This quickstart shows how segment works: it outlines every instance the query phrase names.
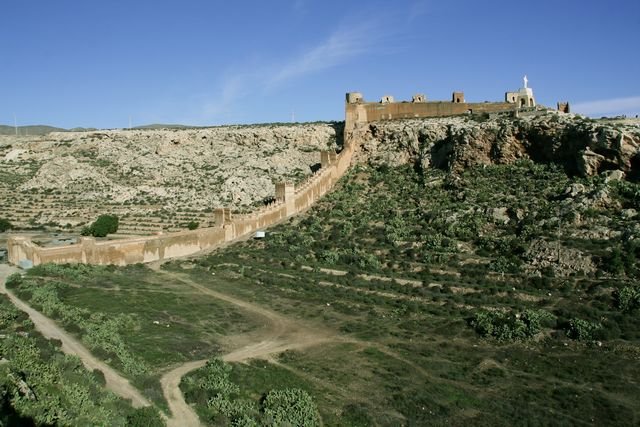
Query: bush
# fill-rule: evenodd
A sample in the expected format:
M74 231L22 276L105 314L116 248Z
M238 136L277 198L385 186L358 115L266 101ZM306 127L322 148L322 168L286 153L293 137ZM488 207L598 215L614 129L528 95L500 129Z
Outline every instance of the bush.
M199 223L195 221L191 221L187 224L187 228L190 230L194 230L198 228L199 227Z
M89 226L84 228L81 233L83 236L104 237L109 234L117 232L119 224L119 218L114 215L100 215L96 220L96 221Z
M475 314L474 318L470 321L470 325L475 329L477 333L484 337L493 337L500 341L509 341L532 338L540 332L544 324L554 319L552 314L544 310L533 310L527 309L520 313L483 311Z
M599 323L591 322L580 319L573 319L569 321L567 332L567 336L570 338L581 341L591 341L596 337L593 335L603 327Z
M616 307L622 311L626 312L631 311L635 309L640 308L640 286L627 286L623 288L615 290L613 295Z
M13 273L6 279L5 283L8 288L16 288L21 285L22 281L23 283L23 278L21 274L19 273Z
M142 407L134 410L127 418L127 427L163 427L166 425L160 414L156 408L150 407Z
M0 218L0 232L4 232L8 230L13 228L12 224L6 219L2 218Z
M269 426L298 426L311 427L320 425L319 415L315 404L309 394L302 389L295 389L274 390L268 393L264 401L264 408L265 424Z

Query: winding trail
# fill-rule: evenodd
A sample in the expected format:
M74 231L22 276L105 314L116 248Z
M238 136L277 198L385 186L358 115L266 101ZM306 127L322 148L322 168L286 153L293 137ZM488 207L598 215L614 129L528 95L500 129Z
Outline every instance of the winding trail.
M105 363L97 359L86 347L56 324L56 323L28 305L21 300L6 288L5 282L8 276L19 271L18 269L5 264L0 264L0 293L6 294L17 308L28 314L36 329L45 337L49 339L56 339L62 342L61 350L66 354L78 356L85 367L89 370L97 369L103 372L106 382L106 388L123 398L131 400L133 406L137 408L147 406L151 406L151 404L135 387L131 385L127 379Z
M234 337L231 347L237 348L221 357L228 362L241 362L249 359L267 356L290 349L299 349L327 343L347 342L371 347L372 343L367 343L341 336L333 331L310 327L297 320L288 318L273 311L260 306L208 288L181 274L155 269L170 278L192 288L198 292L232 304L261 319L264 325L257 331ZM127 379L105 363L97 359L85 346L61 328L56 323L25 303L5 287L6 277L20 270L0 263L0 293L5 293L16 307L28 314L38 331L47 338L60 340L62 344L61 350L67 354L78 356L86 368L90 370L98 369L104 373L107 389L122 397L131 400L133 407L143 407L152 405ZM197 427L202 425L197 415L191 406L186 403L179 387L182 377L188 373L205 365L208 359L203 359L184 363L165 373L160 380L161 386L171 412L168 418L163 415L168 427ZM422 368L383 347L373 345L386 354L412 366L419 373L429 376Z
M340 338L326 331L310 328L265 308L210 289L197 283L190 279L176 273L158 270L175 280L193 288L198 291L237 306L248 312L258 316L264 320L264 327L260 334L261 340L257 343L249 337L244 345L221 357L228 362L240 362L248 359L265 356L290 349L307 347L323 343L340 341ZM171 416L167 421L167 427L189 427L202 425L193 410L185 401L179 386L182 377L189 372L206 365L207 359L185 363L164 374L160 381L164 395L171 411Z

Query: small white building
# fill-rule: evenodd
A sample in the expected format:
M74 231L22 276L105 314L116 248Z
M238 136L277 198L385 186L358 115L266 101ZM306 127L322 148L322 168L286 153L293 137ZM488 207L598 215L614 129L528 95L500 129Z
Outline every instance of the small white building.
M261 239L265 238L266 234L265 231L256 231L255 236L254 234L254 239Z
M532 88L528 88L528 80L525 75L523 79L524 83L524 87L515 92L505 92L505 102L515 104L520 108L527 107L535 107L536 104Z

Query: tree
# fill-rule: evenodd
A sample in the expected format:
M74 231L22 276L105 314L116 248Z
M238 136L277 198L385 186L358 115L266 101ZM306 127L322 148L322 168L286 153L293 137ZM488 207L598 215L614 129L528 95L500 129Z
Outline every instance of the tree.
M13 228L12 224L6 219L4 218L0 218L0 232L4 232L8 230Z
M477 333L484 337L493 337L500 341L505 341L522 340L532 338L540 332L544 326L553 320L553 315L545 310L537 310L527 309L518 313L513 312L483 311L476 313L470 323Z
M81 234L85 236L90 235L96 237L104 237L108 234L117 232L119 224L119 218L114 215L107 215L105 214L98 217L94 223L87 227L82 230Z

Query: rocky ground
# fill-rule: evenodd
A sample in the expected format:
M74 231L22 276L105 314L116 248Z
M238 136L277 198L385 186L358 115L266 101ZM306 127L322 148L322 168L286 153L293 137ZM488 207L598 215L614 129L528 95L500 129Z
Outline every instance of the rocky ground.
M479 218L494 225L476 232L503 237L544 230L545 237L532 240L522 255L525 270L538 274L549 269L557 276L576 274L593 274L596 270L596 259L608 259L611 253L606 251L594 257L580 247L597 243L609 248L616 247L622 252L640 237L640 226L637 222L639 194L636 183L640 177L640 121L593 120L571 115L549 113L520 118L504 117L491 118L465 117L376 122L357 130L362 142L357 154L361 163L391 166L412 165L428 182L434 170L444 170L446 178L427 183L425 190L434 204L437 189L444 188L456 195L454 204L444 203L439 214L449 228L467 224L470 218ZM480 166L521 164L528 161L538 165L548 164L573 178L565 181L550 173L545 187L543 172L532 172L528 180L516 174L520 167L496 173L494 182L475 170ZM471 188L482 187L480 194ZM513 188L504 185L510 180Z
M80 132L62 132L30 137L0 136L0 215L20 227L47 225L55 227L74 227L92 220L99 214L112 212L123 216L123 230L138 233L178 229L191 220L206 225L211 218L211 210L218 207L244 209L274 195L274 183L280 180L302 181L320 162L320 151L336 145L336 125L330 124L234 126L183 130L123 130Z

